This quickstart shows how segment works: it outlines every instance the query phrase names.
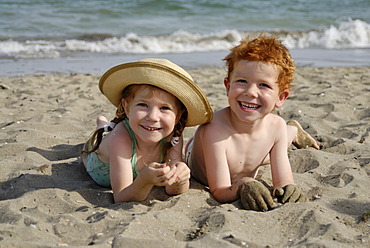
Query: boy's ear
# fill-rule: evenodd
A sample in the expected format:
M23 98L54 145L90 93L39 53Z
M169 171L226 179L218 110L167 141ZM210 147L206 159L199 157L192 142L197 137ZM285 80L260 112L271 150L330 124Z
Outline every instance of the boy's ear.
M224 80L224 85L226 89L226 91L227 97L229 92L230 86L230 82L228 77L225 77Z
M280 108L284 103L286 99L287 99L290 94L290 91L289 90L285 90L283 91L279 94L279 98L275 105L276 108Z

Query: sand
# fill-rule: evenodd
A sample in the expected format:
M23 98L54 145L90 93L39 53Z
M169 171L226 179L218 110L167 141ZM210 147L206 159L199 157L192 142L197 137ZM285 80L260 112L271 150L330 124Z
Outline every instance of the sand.
M289 148L289 155L296 183L302 187L311 201L305 203L287 204L268 212L244 211L238 201L228 204L220 204L212 198L207 188L192 180L190 190L185 194L170 197L164 193L163 188L154 188L145 202L114 203L111 191L95 184L86 173L80 160L80 152L82 145L95 127L95 117L100 113L112 118L115 109L100 93L97 86L100 75L76 74L34 75L18 77L0 76L0 156L1 162L0 185L0 247L117 247L370 247L370 139L369 135L370 127L370 67L328 67L324 68L300 67L297 71L294 89L289 99L277 113L287 120L294 119L299 121L305 129L319 141L322 150ZM227 104L223 82L224 68L203 68L189 70L199 85L205 92L215 110L222 108ZM262 170L262 179L271 183L268 166ZM188 128L185 133L186 140L194 132L195 128Z

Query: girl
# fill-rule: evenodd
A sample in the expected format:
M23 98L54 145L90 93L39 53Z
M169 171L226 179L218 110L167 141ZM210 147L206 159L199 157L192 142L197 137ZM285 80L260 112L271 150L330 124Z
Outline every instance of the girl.
M83 161L87 171L97 184L112 188L115 202L134 201L141 201L146 199L153 186L165 186L166 193L172 195L186 192L189 188L190 170L183 161L182 150L183 142L182 133L185 127L197 125L208 122L212 119L213 112L206 97L187 72L178 66L165 59L147 59L136 62L119 65L108 70L101 78L99 84L100 89L110 102L117 107L116 116L109 124L105 116L98 116L97 121L97 129L86 144L83 153Z

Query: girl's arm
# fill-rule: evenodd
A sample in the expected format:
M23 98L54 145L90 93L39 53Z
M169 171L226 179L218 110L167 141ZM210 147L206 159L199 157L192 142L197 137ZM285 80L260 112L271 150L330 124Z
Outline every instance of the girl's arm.
M114 178L120 174L119 169L115 171L119 172L113 175L111 170L111 183L113 191L115 202L138 201L142 201L146 199L154 185L159 186L164 186L168 185L169 180L175 172L176 169L165 165L165 164L154 163L150 163L147 167L144 168L134 180L132 180L131 164L129 169L121 174L131 174L131 183L125 185L125 180L122 180L122 178ZM121 166L122 168L125 166Z
M145 181L144 178L138 176L134 182L133 178L133 174L130 160L132 155L131 152L131 143L126 141L128 140L123 137L116 136L110 140L109 148L110 166L110 177L111 185L115 202L138 201L142 201L146 198L153 186Z
M168 184L165 189L167 194L171 195L175 195L187 192L189 188L190 184L190 170L187 165L183 161L182 151L183 145L183 138L181 135L179 142L176 146L170 148L168 154L168 158L169 158L167 163L171 168L175 168L175 172L172 177L168 180Z
M110 136L108 144L109 150L110 176L111 185L115 202L137 201L141 201L145 200L152 189L153 185L164 186L167 180L171 177L175 170L175 168L171 170L171 168L162 164L152 163L143 169L136 178L137 179L133 180L133 174L130 160L132 155L131 141L126 130L112 130L117 132Z

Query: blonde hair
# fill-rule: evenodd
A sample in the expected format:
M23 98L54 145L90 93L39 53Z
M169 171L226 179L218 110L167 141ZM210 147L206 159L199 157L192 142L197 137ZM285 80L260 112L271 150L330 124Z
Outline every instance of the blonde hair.
M267 36L263 34L253 39L249 37L247 37L240 42L240 44L230 49L230 53L223 59L226 63L229 79L231 75L237 62L241 60L258 61L266 63L271 63L277 65L280 71L277 83L279 87L279 92L286 90L290 90L291 86L290 85L294 78L294 74L295 68L294 62L288 50L276 37L272 36Z

